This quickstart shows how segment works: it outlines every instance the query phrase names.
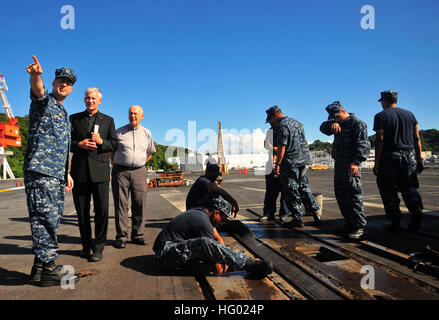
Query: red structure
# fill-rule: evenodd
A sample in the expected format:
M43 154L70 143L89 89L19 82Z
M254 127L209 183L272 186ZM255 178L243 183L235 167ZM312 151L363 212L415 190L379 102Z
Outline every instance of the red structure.
M149 179L149 181L148 188L165 187L183 186L184 184L184 172L182 171L178 171L174 172L170 172L164 173L159 174L159 177L153 179Z
M0 147L21 147L21 137L19 133L20 128L17 124L18 120L13 115L11 107L8 102L5 93L8 89L4 76L0 74L0 99L5 110L8 122L0 122Z

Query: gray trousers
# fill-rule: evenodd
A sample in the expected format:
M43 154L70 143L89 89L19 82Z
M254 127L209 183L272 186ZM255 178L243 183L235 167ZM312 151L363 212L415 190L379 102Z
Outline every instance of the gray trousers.
M132 222L131 239L142 236L144 234L146 215L146 206L147 186L146 182L147 176L147 171L146 167L131 170L115 165L112 171L112 190L115 209L116 239L126 241L128 237L128 230L129 218L128 214L129 208L129 199L131 195L131 218Z

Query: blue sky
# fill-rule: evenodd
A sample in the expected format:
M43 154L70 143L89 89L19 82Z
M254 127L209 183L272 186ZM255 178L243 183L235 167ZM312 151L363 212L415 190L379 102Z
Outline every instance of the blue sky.
M413 111L423 129L438 128L439 112L439 2L435 0L412 1L404 0L369 1L345 0L323 1L263 0L224 0L96 1L75 0L69 1L2 1L0 15L0 73L5 74L9 89L7 96L15 114L23 117L29 110L29 79L24 67L32 62L32 54L37 56L44 70L43 79L50 91L55 69L62 66L70 66L78 75L78 81L65 103L68 113L84 111L83 94L87 87L99 87L103 93L102 112L114 117L116 128L126 124L129 105L138 104L144 108L145 116L142 124L151 130L155 141L162 144L172 144L164 138L169 129L181 129L187 135L188 121L196 121L196 132L208 128L216 131L219 120L225 129L266 130L265 110L272 105L278 104L286 114L304 123L308 141L330 139L319 132L320 123L327 118L325 107L334 100L340 100L349 112L353 112L367 123L371 136L374 115L381 110L379 92L388 89L399 91L399 106ZM359 24L363 16L360 11L363 5L372 5L375 10L375 30L363 30ZM66 3L75 8L75 30L63 30L59 24L64 15L59 12Z

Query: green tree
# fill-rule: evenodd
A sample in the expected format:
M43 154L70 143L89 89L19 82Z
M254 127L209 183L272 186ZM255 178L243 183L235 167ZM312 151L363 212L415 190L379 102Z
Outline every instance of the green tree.
M435 129L429 129L427 130L420 130L419 132L423 151L431 151L436 154L439 153L439 130ZM372 148L374 148L376 143L376 135L371 135L373 136L369 136L369 141L371 142Z
M309 145L310 150L315 151L325 151L330 154L332 147L332 143L328 142L323 142L319 140L315 140L312 144Z
M156 143L154 143L155 145L156 151L152 156L150 160L147 165L147 166L151 167L155 170L173 171L178 170L178 165L176 164L171 164L166 161L165 153L168 146L161 145Z
M8 156L7 160L15 177L19 178L23 177L23 171L24 157L27 145L27 141L29 120L29 115L24 117L16 117L18 121L17 125L21 127L19 133L22 139L22 147L5 147L5 151L11 151L14 153L12 156ZM0 113L0 122L8 123L7 118L4 113Z
M8 157L8 162L16 178L23 177L23 170L24 158L26 150L29 125L29 116L27 115L24 117L15 117L19 120L17 124L20 126L20 135L22 139L22 147L6 147L5 150L8 151L12 151L14 154ZM155 170L173 171L178 170L178 164L171 164L166 161L165 154L166 150L169 146L160 145L155 143L156 149L156 154L155 152L147 165L151 167ZM7 118L4 113L0 113L0 122L7 122ZM190 151L188 149L178 148L180 154L188 153ZM174 152L174 155L177 155L177 148Z

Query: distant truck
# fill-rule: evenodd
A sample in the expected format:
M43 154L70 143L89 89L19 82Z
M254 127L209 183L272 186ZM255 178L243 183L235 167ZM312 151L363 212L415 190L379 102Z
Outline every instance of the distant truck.
M183 186L184 184L184 171L176 171L172 172L160 172L148 173L147 185L148 187L149 188L168 187Z
M325 165L318 165L314 164L316 165L312 165L310 169L313 170L328 170L329 168L329 166Z

